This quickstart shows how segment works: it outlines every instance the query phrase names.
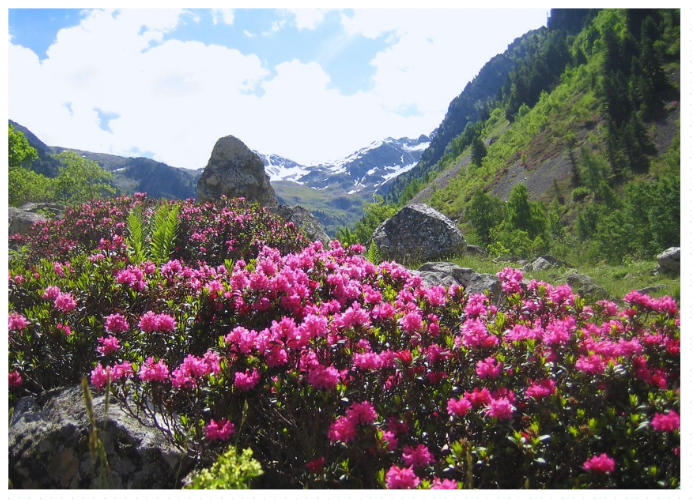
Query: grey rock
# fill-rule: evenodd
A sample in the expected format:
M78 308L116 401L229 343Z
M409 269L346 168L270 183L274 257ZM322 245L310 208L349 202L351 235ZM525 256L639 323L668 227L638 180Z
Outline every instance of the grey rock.
M637 290L639 294L646 295L650 295L654 293L656 293L666 288L666 286L662 284L656 284L658 285L654 285L643 288L639 290Z
M524 265L523 268L526 271L531 271L548 270L553 267L552 263L542 257L538 257L536 260L531 263Z
M23 204L20 208L23 210L34 213L39 213L40 211L43 215L47 215L57 217L61 217L64 210L65 210L65 206L59 203L49 202L39 202L37 203L31 202Z
M99 437L103 444L107 456L109 475L104 479L100 479L98 464L93 470L89 447L89 432L91 427L80 386L49 391L39 398L26 397L17 401L9 431L9 477L14 488L95 488L100 487L150 489L179 488L179 481L192 467L184 453L169 444L160 432L145 419L141 422L131 417L112 399L107 416L105 412L105 399L103 395L93 396L93 406Z
M35 222L49 219L46 216L19 208L13 207L8 207L9 230L8 234L28 234Z
M469 254L476 255L484 257L488 257L488 253L483 247L476 245L472 245L468 244L467 247L467 253Z
M497 276L489 274L478 273L469 268L463 268L450 262L427 262L412 273L419 275L422 279L424 284L428 286L440 285L445 286L450 286L455 284L463 286L467 294L484 293L490 291L492 302L499 304L504 295L501 285L501 281Z
M680 272L680 247L671 247L666 250L657 256L658 265L660 269L665 271L677 274L681 273Z
M214 147L210 158L198 182L196 190L198 201L203 202L216 200L224 196L231 198L244 198L251 203L256 202L265 207L275 207L278 203L276 195L269 178L264 169L264 164L260 157L252 151L240 140L232 136L226 136L218 140Z
M608 292L603 288L595 284L593 279L589 276L578 273L572 270L567 276L566 281L581 297L590 297L594 299L609 299L610 297Z
M531 263L525 264L523 268L526 271L534 271L547 270L558 267L568 267L567 263L558 259L557 259L550 255L541 255Z
M318 220L310 211L298 205L292 206L282 204L272 209L276 213L288 222L294 223L304 234L310 241L320 241L327 245L331 240Z
M375 243L381 257L387 260L395 260L403 263L419 261L428 261L466 253L467 245L464 236L451 220L431 207L423 204L414 204L405 207L377 227L372 236L371 240Z

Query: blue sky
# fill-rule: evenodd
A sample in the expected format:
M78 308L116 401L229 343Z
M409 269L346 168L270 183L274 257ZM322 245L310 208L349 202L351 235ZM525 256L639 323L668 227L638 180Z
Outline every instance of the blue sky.
M429 133L440 124L450 103L491 57L503 51L516 37L545 24L549 9L353 9L331 10L307 9L138 9L102 10L9 8L8 14L9 118L29 128L46 144L126 156L146 156L183 168L204 168L216 139L232 134L259 152L278 154L304 164L337 160L376 140L392 137L414 137Z

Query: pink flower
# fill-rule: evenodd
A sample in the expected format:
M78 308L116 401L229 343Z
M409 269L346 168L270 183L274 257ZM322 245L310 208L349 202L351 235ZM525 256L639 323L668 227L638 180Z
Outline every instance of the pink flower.
M468 348L487 347L492 347L498 344L498 339L495 335L490 335L484 322L479 319L467 319L461 327L462 339L462 344ZM456 340L456 345L458 345L460 341Z
M550 379L546 379L542 380L538 380L527 388L525 392L526 397L531 397L536 399L540 399L546 397L555 393L556 391L555 382Z
M118 339L112 336L108 336L107 338L101 337L98 340L101 345L97 347L97 351L103 355L107 355L118 350L120 347Z
M161 332L167 333L172 331L175 329L176 325L174 318L169 315L165 314L159 314L157 317L157 330Z
M424 467L435 461L431 453L425 445L420 444L415 448L406 445L403 449L402 459L406 466L419 467Z
M354 302L340 317L335 319L334 322L340 327L347 328L354 326L360 326L367 327L371 326L370 316L368 311L361 308L361 306L358 302Z
M576 369L583 372L591 374L602 374L605 369L605 363L600 355L593 354L588 357L580 356L576 363Z
M398 443L395 432L388 430L383 430L382 433L382 437L381 441L383 444L386 450L390 451L394 451L397 447Z
M258 333L253 330L249 330L241 326L236 326L230 333L225 336L225 342L231 344L235 344L240 352L243 354L248 354L255 346Z
M156 314L151 311L149 311L142 316L138 325L145 333L159 332L166 333L173 331L175 329L176 325L174 318L166 314Z
M472 403L468 400L464 398L459 399L449 398L447 408L448 414L452 416L463 416L473 407Z
M11 331L13 330L20 331L31 323L22 315L16 312L14 312L9 314L8 318L8 322L9 330Z
M404 331L410 334L412 334L421 330L423 326L422 319L421 311L415 310L402 317L398 322Z
M321 457L310 461L305 466L308 471L312 473L316 474L320 473L323 469L325 458Z
M236 372L235 377L234 386L242 391L246 391L250 390L257 385L260 379L260 375L257 369L253 368L252 372L247 370L246 372Z
M484 360L477 363L476 367L476 371L477 375L481 378L497 378L501 373L503 367L501 363L496 361L493 357L489 357Z
M381 359L379 354L371 352L365 353L356 353L353 355L354 365L357 368L363 370L378 370L381 366Z
M15 388L21 385L23 381L21 376L19 372L15 370L16 371L13 371L9 372L9 388Z
M104 324L105 330L110 333L120 333L125 332L129 330L129 325L125 317L120 314L112 314L107 317Z
M489 390L486 388L480 389L476 388L471 392L465 392L464 397L468 400L477 408L487 405L491 404L492 399Z
M377 418L377 414L372 404L367 401L360 403L353 403L347 411L347 417L351 419L358 424L369 424L374 422Z
M399 468L394 464L386 473L385 477L386 483L386 487L389 489L412 489L417 487L420 483L420 479L415 474L412 467Z
M506 397L501 397L503 398L493 399L488 407L484 410L488 417L495 417L499 419L499 420L503 420L512 418L514 409L515 409L511 403Z
M61 290L56 286L48 286L44 292L44 293L41 298L48 300L52 300L56 299L61 292Z
M146 333L150 333L156 331L157 323L156 315L153 311L148 311L142 316L138 325L142 331Z
M99 390L103 388L107 383L111 369L110 367L104 368L99 362L96 367L91 371L91 382L95 389Z
M224 441L228 440L235 431L235 427L233 423L228 421L225 417L218 422L212 419L205 427L205 436L207 440L212 441L217 440Z
M59 293L54 302L55 307L60 310L64 313L68 313L76 308L76 303L71 293L67 292L68 293Z
M678 413L672 410L665 414L656 413L653 418L651 422L653 429L657 431L670 432L680 429L680 417Z
M345 416L336 419L330 426L327 434L330 441L335 442L339 441L347 443L355 439L357 434L356 423L351 419Z
M435 477L432 482L431 489L457 489L458 485L456 481L448 479L441 480L437 477Z
M320 365L314 367L309 369L307 379L309 384L318 389L332 390L336 387L339 381L339 373L337 369L331 366L327 367Z
M149 382L154 381L165 382L169 377L169 369L162 359L155 363L153 357L149 357L141 367L139 372L139 376L142 381Z
M117 380L121 380L125 378L132 378L134 374L132 366L129 361L124 361L120 364L116 363L112 368L111 373L113 379Z
M614 459L613 459L604 453L600 455L596 455L585 461L582 468L588 472L599 473L611 473L614 471L615 463Z

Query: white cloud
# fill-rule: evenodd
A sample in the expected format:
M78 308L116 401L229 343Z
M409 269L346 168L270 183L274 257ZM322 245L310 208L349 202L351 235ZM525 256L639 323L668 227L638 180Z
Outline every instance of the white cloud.
M522 17L531 11L456 9L368 9L356 11L351 15L342 14L341 20L347 32L373 38L386 35L391 44L386 50L378 53L372 62L376 69L374 80L374 92L380 96L386 108L393 111L415 108L426 113L447 108L450 102L494 55L504 52L512 39L500 37L499 33L515 33L516 38L533 27L539 27L537 13L533 14L535 21L527 20L523 23Z
M234 19L234 9L212 9L212 16L214 25L221 23L229 25L233 25Z
M258 56L215 45L164 39L178 24L192 19L186 10L93 11L78 27L61 30L43 62L32 51L9 42L9 117L27 127L47 144L120 155L135 151L153 154L155 159L178 167L197 168L205 166L217 138L232 134L260 152L280 154L301 163L335 160L384 137L414 137L438 127L450 102L491 56L504 50L510 39L484 53L481 49L491 44L491 32L522 33L524 29L514 25L517 15L505 23L498 10L485 20L469 22L460 11L364 10L342 18L347 34L335 32L337 49L326 42L321 53L326 59L354 36L389 37L389 46L370 61L375 70L371 88L346 96L341 94L319 62L286 61L271 68ZM322 19L316 11L302 11L295 19L297 26L309 29ZM113 117L109 123L112 133L101 129L98 110ZM288 14L274 25L274 31L290 22ZM411 117L399 112L405 109L419 111Z
M291 14L293 14L295 24L298 29L306 29L311 30L316 28L324 19L329 10L327 9L311 9L305 8L303 9L288 9Z

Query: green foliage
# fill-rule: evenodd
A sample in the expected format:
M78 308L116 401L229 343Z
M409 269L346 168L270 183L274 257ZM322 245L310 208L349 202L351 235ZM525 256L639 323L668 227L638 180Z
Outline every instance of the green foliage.
M380 264L383 260L377 247L374 241L372 240L369 246L366 257L372 263L376 265Z
M527 258L542 253L546 248L544 241L540 236L533 238L524 230L515 227L507 220L505 220L491 231L491 238L493 242L489 247L489 251L492 256L505 256L517 258Z
M145 226L143 218L143 206L141 204L133 206L129 213L127 221L128 233L126 240L130 255L131 260L135 263L142 263L147 259L148 255L146 248L146 237Z
M18 207L28 202L44 202L53 201L52 186L52 179L46 177L42 175L25 168L19 167L18 168L10 169L8 173L8 201L10 206Z
M203 470L193 476L193 482L186 487L189 489L249 489L253 480L263 474L261 466L259 462L252 458L252 451L250 448L244 449L240 456L237 452L236 448L232 446L228 450L218 457L217 461L209 468Z
M477 166L481 166L483 160L487 153L487 149L481 139L477 135L472 143L471 160L473 164Z
M543 208L538 202L531 202L528 197L528 191L524 184L518 184L511 189L507 205L508 220L512 227L526 232L531 241L538 237L543 237L545 232L546 220Z
M374 203L364 203L364 215L361 220L357 222L354 232L357 236L358 242L365 244L371 237L374 231L382 222L396 214L398 207L394 204L386 203L381 195L374 195Z
M38 158L38 153L28 142L25 136L9 123L8 130L8 177L9 205L14 206L19 206L27 202L44 202L55 201L67 204L74 204L83 203L95 198L99 198L109 194L114 194L115 190L109 182L111 178L111 174L103 169L95 162L86 159L71 151L65 151L56 157L62 161L57 178L50 178L29 169L30 163Z
M8 123L8 190L10 206L19 206L30 201L47 201L51 200L50 189L50 182L47 178L28 169L32 161L38 158L37 151L31 146L22 132L15 129L12 125Z
M131 260L138 265L148 259L157 264L167 262L173 253L175 240L177 236L179 223L178 216L181 207L179 203L163 201L155 211L149 224L145 223L142 204L136 204L130 211L127 218L128 234L126 241Z
M152 258L155 263L162 263L168 261L174 249L174 242L177 234L178 226L178 216L180 209L180 204L164 202L156 211L150 237L151 241L151 248L150 250Z
M467 220L478 237L484 245L488 245L492 243L491 231L505 219L506 215L505 205L502 200L479 189L475 193L466 208L465 213Z
M359 243L359 240L355 232L350 229L349 227L345 226L346 227L339 228L336 235L337 239L345 246L350 246Z
M115 194L115 189L109 183L112 174L102 168L95 162L82 157L73 151L65 151L56 156L61 160L63 165L59 170L58 176L53 182L53 188L56 201L71 204L80 204L96 198L101 198L109 194Z
M23 133L17 130L10 124L8 124L8 166L10 170L28 167L32 161L38 158L37 152L29 143Z

